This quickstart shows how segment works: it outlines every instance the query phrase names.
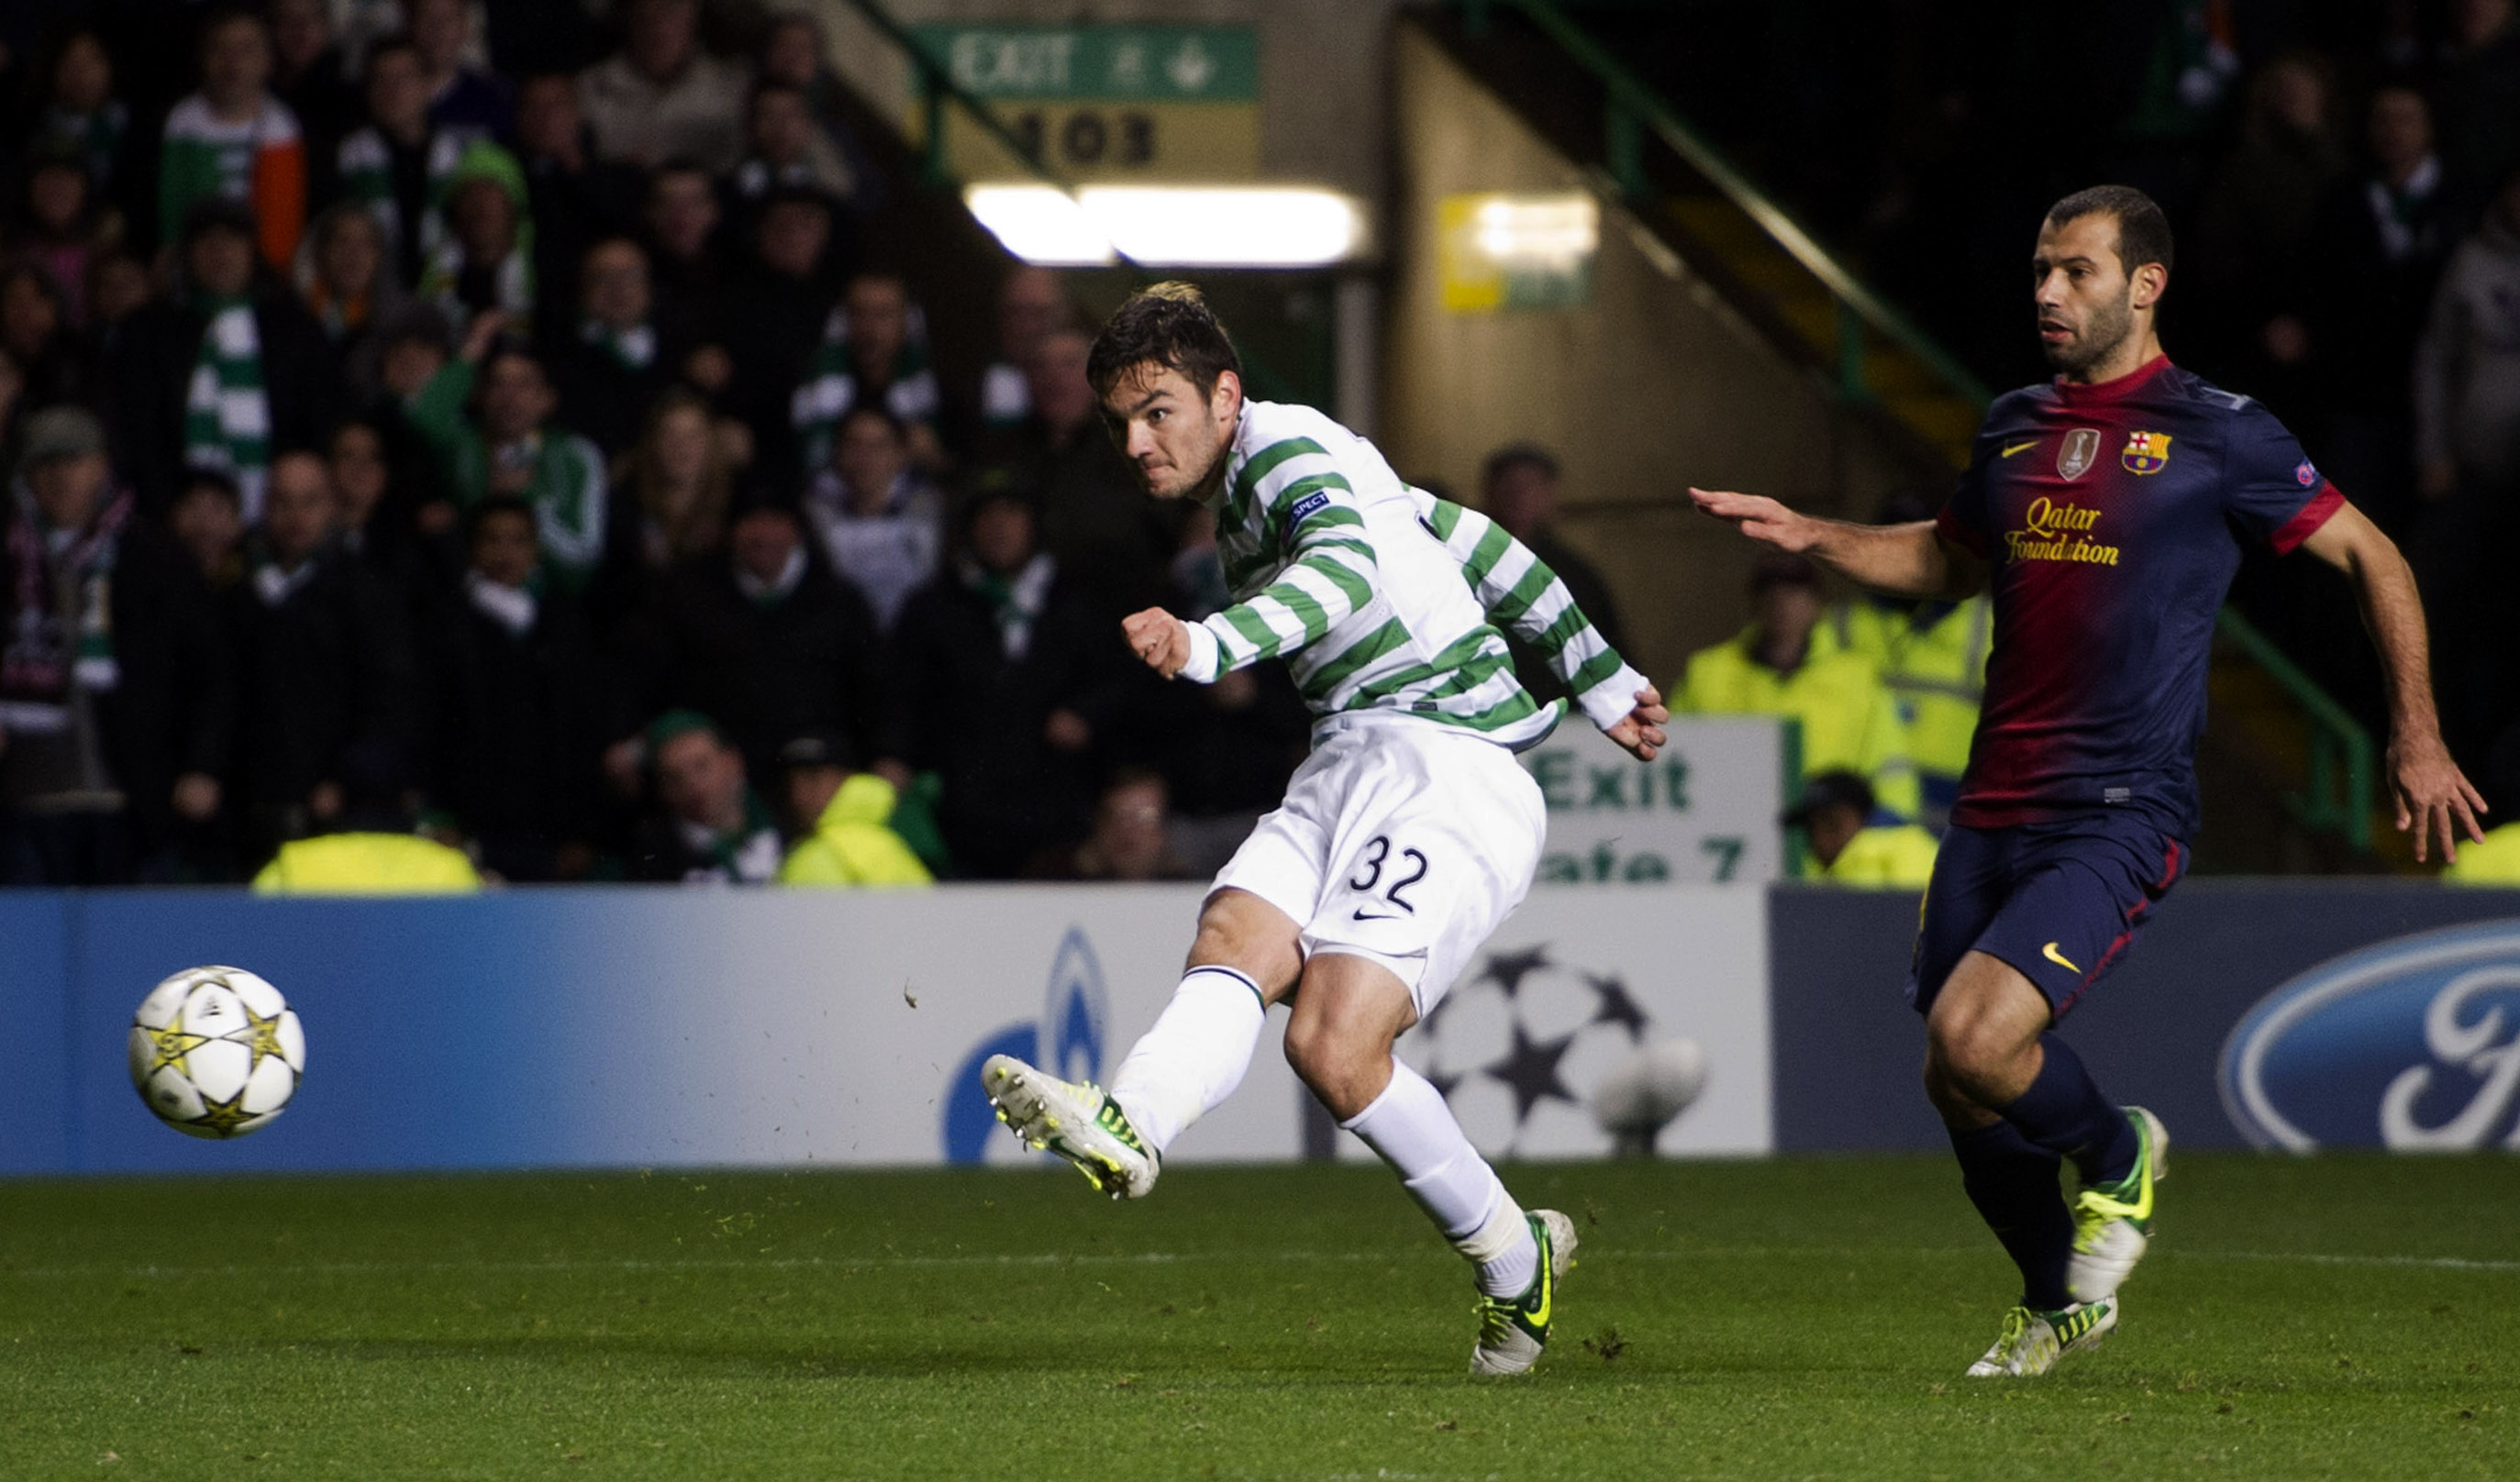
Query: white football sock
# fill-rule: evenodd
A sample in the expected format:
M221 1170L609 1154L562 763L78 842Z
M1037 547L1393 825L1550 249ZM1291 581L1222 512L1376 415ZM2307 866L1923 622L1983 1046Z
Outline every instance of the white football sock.
M1250 977L1229 966L1202 966L1191 968L1155 1024L1138 1041L1111 1079L1108 1092L1141 1137L1160 1153L1185 1128L1228 1098L1242 1080L1267 1018L1259 989Z
M1439 1091L1417 1072L1394 1058L1390 1084L1366 1109L1340 1125L1363 1140L1403 1178L1404 1186L1455 1246L1476 1266L1479 1289L1493 1296L1512 1296L1524 1290L1536 1273L1538 1251L1522 1210L1504 1188L1496 1173L1465 1138Z

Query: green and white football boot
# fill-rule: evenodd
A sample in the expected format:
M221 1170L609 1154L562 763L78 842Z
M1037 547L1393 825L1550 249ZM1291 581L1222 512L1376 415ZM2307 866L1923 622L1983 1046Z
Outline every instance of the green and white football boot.
M2119 1315L2119 1301L2114 1297L2096 1302L2079 1302L2057 1312L2041 1312L2017 1305L2007 1313L1998 1340L1966 1372L1969 1377L2033 1376L2048 1373L2063 1356L2094 1347L2115 1327Z
M1552 1322L1554 1287L1571 1268L1578 1239L1572 1221L1560 1212L1543 1209L1525 1215L1540 1251L1534 1279L1519 1295L1508 1299L1481 1294L1475 1310L1481 1324L1471 1360L1472 1374L1519 1374L1531 1370L1546 1346Z
M2158 1118L2143 1107L2124 1108L2138 1137L2138 1153L2134 1170L2118 1185L2083 1189L2075 1202L2076 1233L2067 1275L2067 1292L2079 1302L2092 1302L2113 1296L2147 1249L2155 1208L2155 1186L2166 1178L2167 1130Z
M1050 1151L1079 1168L1097 1190L1117 1198L1141 1198L1152 1190L1159 1172L1159 1155L1145 1144L1116 1103L1093 1083L1068 1083L1012 1056L991 1055L982 1066L983 1087L998 1116L1028 1147Z

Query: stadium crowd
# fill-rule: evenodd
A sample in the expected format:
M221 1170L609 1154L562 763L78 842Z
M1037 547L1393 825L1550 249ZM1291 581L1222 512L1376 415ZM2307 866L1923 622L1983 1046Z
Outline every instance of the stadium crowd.
M988 365L937 363L903 263L867 260L858 244L896 202L851 127L817 22L732 0L487 7L471 0L271 0L258 6L37 4L0 21L0 469L12 487L0 574L15 605L0 651L0 882L320 880L327 872L474 870L514 881L617 878L890 883L940 877L1197 877L1278 795L1306 742L1301 703L1273 666L1203 688L1158 684L1108 637L1119 615L1155 603L1200 616L1226 601L1207 519L1142 495L1098 427L1080 320L1053 273L925 288L996 300L999 346ZM2511 0L2465 0L2374 67L2278 47L2245 69L2230 31L2258 9L2177 3L2179 143L2119 152L2186 224L2182 358L2269 397L2342 482L2419 553L2443 641L2444 708L2470 769L2520 792L2520 612L2486 565L2520 528L2520 24ZM1988 630L1984 606L1826 605L1807 564L1762 563L1741 637L1697 654L1671 686L1676 709L1795 713L1813 771L1832 773L1815 837L1938 822L1964 763ZM1888 281L1932 298L1902 247L1953 219L1954 135L1894 130L1860 234ZM1552 530L1559 470L1545 449L1514 445L1490 458L1479 504L1558 568L1615 645L1608 589ZM2300 602L2296 644L2347 651L2313 625L2342 604ZM2211 157L2209 118L2228 118L2228 157L2183 176L2170 164ZM421 836L453 854L379 862Z
M2161 333L2179 363L2274 409L2327 474L2408 551L2427 595L2446 739L2505 819L2520 814L2520 597L2495 564L2520 534L2520 7L2511 0L2126 0L2100 24L2076 9L1916 0L1879 6L1679 4L1599 12L1593 22L1823 236L1852 249L1871 277L1998 390L2043 375L2025 314L2030 227L2052 201L2098 180L2139 186L2169 213L2179 244ZM2386 725L2379 674L2341 581L2303 562L2251 560L2233 601L2377 735Z
M931 364L922 308L893 265L859 260L885 183L842 119L821 31L809 17L682 0L626 0L603 20L577 5L486 7L462 0L275 0L257 7L38 7L68 20L7 24L9 202L0 247L0 461L13 489L0 571L15 602L0 668L0 878L20 883L318 878L328 870L371 871L417 828L509 881L617 878L903 882L940 875L1153 877L1187 873L1172 815L1247 819L1272 802L1305 743L1302 709L1282 673L1253 673L1206 690L1158 684L1108 638L1120 613L1157 602L1199 612L1223 601L1205 524L1144 496L1098 427L1077 317L1052 274L1022 269L952 290L998 300L1003 349L986 367Z

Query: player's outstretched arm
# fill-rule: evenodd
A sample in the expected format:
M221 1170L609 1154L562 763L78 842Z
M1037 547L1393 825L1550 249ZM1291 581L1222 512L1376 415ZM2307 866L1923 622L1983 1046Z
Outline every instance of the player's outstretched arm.
M2381 657L2392 719L2386 766L2400 831L2411 831L2414 859L2426 860L2430 841L2438 837L2444 859L2454 861L2458 832L2482 843L2480 817L2488 811L2486 801L2455 765L2440 736L2429 676L2428 635L2413 573L2392 540L2350 504L2344 504L2301 547L2350 576L2366 627Z
M1882 526L1863 525L1801 515L1770 497L1689 488L1690 499L1701 513L1732 523L1749 538L1821 562L1868 589L1902 597L1958 601L1979 592L1985 583L1985 566L1977 557L1943 538L1932 520Z
M1494 622L1530 647L1564 687L1590 721L1640 760L1651 760L1667 740L1661 728L1669 718L1658 692L1613 651L1575 602L1564 582L1529 548L1480 513L1413 488L1422 526L1446 547L1482 608Z

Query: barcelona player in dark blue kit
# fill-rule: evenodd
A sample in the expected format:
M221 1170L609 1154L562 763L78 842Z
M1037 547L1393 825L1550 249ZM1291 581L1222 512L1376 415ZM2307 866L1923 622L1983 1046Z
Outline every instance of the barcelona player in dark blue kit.
M2433 713L2422 616L2412 577L2398 550L2328 482L2272 415L2170 364L2153 329L2172 264L2172 237L2157 205L2128 187L2098 187L2060 201L2044 221L2033 262L2040 337L2057 380L2003 396L1989 410L1957 491L1936 521L1871 528L1802 516L1768 498L1691 490L1698 507L1759 540L1814 558L1862 585L1894 595L1951 600L1991 589L1996 623L1978 730L1925 902L1908 993L1927 1026L1926 1092L1948 1125L1967 1194L2022 1271L2025 1290L1972 1376L2038 1374L2115 1329L2122 1284L2147 1246L2168 1138L2151 1112L2112 1104L2053 1026L2122 958L2149 914L2184 872L2198 812L2192 756L2205 720L2207 663L2215 617L2246 545L2308 553L2347 572L2383 661L2393 717L2388 769L2401 829L2412 829L2419 861L2433 837L2453 858L2457 831L2479 839L2483 802L2446 753ZM2070 1207L2059 1192L2060 1165L2073 1161L2081 1190Z

